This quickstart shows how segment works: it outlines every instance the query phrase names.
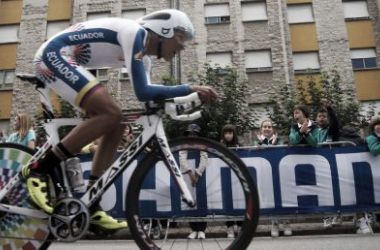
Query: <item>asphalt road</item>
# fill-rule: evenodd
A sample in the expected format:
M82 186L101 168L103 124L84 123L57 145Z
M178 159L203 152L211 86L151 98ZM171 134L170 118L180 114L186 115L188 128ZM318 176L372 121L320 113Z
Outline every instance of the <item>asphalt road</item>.
M378 250L380 245L380 234L366 235L344 234L346 235L306 236L280 237L276 239L272 239L271 237L259 237L254 239L248 249L249 250L330 250ZM49 249L50 250L134 250L138 250L138 248L133 241L127 240L98 240L87 240L74 243L53 243ZM167 244L172 242L167 242L164 249L178 249L182 250L189 249L204 249L211 250L222 249L218 246L226 243L227 239L207 239L202 241L194 240L196 241L180 240L176 239L174 244Z

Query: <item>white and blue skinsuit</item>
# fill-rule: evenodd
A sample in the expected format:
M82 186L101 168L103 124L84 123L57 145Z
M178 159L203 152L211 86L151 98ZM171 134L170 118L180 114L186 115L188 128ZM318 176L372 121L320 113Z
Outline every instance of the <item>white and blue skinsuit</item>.
M143 54L144 48L147 42L148 32L135 21L119 18L106 18L76 24L57 34L42 45L37 52L35 56L34 63L36 76L50 88L64 99L78 107L83 108L87 97L102 86L99 82L87 69L93 69L109 67L112 68L118 68L127 67L131 82L137 97L139 101L147 101L187 95L191 93L189 85L168 86L154 85L150 83L151 60L148 56Z

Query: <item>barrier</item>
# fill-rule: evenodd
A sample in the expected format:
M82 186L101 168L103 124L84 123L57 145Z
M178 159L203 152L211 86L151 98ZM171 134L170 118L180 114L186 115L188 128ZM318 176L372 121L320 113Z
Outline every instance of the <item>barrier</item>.
M348 146L350 147L284 147L262 148L247 147L235 149L236 154L244 161L256 181L260 198L261 215L283 215L329 213L349 213L366 210L371 211L380 210L380 157L373 157L365 146L361 147ZM215 158L209 157L208 166L212 165L213 172L206 169L205 175L196 187L197 202L206 204L207 209L195 212L190 209L183 209L178 195L170 189L170 178L161 175L162 171L153 171L144 185L145 189L155 189L157 194L170 193L165 199L160 195L153 195L144 198L144 212L147 217L158 217L195 216L199 213L213 215L224 215L237 216L241 214L240 205L235 197L239 192L234 191L235 187L231 183L231 177L221 161ZM138 159L133 164L110 188L104 195L101 205L114 216L121 218L125 217L125 193L132 170L136 167ZM221 196L223 202L211 203L204 197L211 185L217 185L211 188L223 190L215 195ZM92 155L81 155L81 159L85 179L88 179ZM188 158L194 160L192 165L197 165L198 157L190 153Z

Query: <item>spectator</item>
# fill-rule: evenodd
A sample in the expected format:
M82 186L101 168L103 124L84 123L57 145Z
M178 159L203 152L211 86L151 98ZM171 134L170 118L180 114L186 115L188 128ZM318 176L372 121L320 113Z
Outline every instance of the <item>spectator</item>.
M342 132L340 136L339 141L347 141L352 142L356 145L360 146L365 144L365 141L353 127L347 125L342 128ZM356 213L357 223L358 221L357 229L357 233L360 234L367 234L372 232L372 228L367 218L367 216L366 212L358 212ZM378 124L380 125L380 118ZM371 128L371 123L370 126Z
M27 114L19 114L15 117L14 122L14 127L15 133L11 134L7 140L7 142L18 143L28 147L32 149L35 149L36 143L36 136L34 131L32 128L32 123L29 115Z
M337 141L339 136L339 122L333 110L330 105L329 101L326 99L322 99L321 101L322 107L317 110L316 123L317 128L315 137L318 143L321 142L326 142Z
M122 139L120 143L119 150L121 150L126 149L129 145L134 139L135 138L133 134L133 129L131 124L129 123L127 123L123 133L123 135Z
M333 110L330 105L329 101L326 99L321 99L322 107L317 110L316 121L316 127L315 131L314 136L318 144L319 143L337 141L339 136L339 122ZM329 228L337 225L341 225L342 221L341 216L334 216L333 218L329 217L323 218L324 228Z
M318 142L317 141L315 135L316 137L316 127L313 123L309 118L310 113L308 107L305 105L299 104L301 105L296 105L293 112L294 119L296 120L297 124L292 125L290 132L289 138L290 142L291 145L308 144L312 146L316 146Z
M339 136L339 141L347 141L352 142L356 145L361 145L365 144L365 141L356 130L352 126L346 125L342 127L342 131L340 137Z
M100 143L100 138L96 140L87 145L83 148L82 147L81 153L84 154L93 154L97 151L99 143Z
M208 158L207 152L200 152L200 162L198 168L195 169L195 177L193 174L191 169L188 165L187 156L188 158L188 151L180 151L179 154L180 167L183 174L187 174L189 177L193 187L195 187L197 182L202 176L205 169L206 169ZM192 231L187 238L190 239L206 239L205 231L207 226L207 222L190 222L189 224ZM184 134L186 136L200 136L200 131L201 131L200 127L196 124L190 124Z
M380 153L380 117L378 116L376 116L372 118L370 123L369 126L369 134L366 138L366 141L371 154L375 156L379 155Z
M227 124L222 128L221 139L221 143L227 147L239 147L238 138L235 126L231 124ZM226 221L227 231L227 238L235 238L235 233L237 233L240 229L242 225L242 221Z
M1 127L0 128L0 143L6 142L5 134L4 133Z
M273 127L273 121L266 119L268 120L264 120L261 124L259 133L257 133L257 140L253 141L255 146L261 145L259 146L281 145L283 145L283 140L278 138L278 136L275 132ZM279 223L277 218L273 218L272 220L271 235L273 237L278 237L279 235ZM284 235L287 236L291 236L292 234L292 230L290 224L288 220L284 220L283 223Z
M257 138L258 139L254 140L254 146L259 146L264 145L262 146L275 145L283 145L283 140L278 138L278 134L274 133L273 126L273 121L269 120L265 120L261 123L260 130L257 134Z

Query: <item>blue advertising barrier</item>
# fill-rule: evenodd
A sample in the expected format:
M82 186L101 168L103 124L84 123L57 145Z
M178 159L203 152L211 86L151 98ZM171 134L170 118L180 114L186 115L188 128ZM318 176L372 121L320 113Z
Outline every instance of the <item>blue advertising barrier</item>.
M260 200L260 215L283 215L321 213L351 212L367 210L380 210L380 157L375 157L371 155L366 147L282 147L278 148L248 148L236 149L235 153L244 161L257 184ZM165 166L159 166L149 174L148 178L144 181L143 188L156 195L147 195L142 203L144 209L143 214L148 217L160 217L195 216L200 214L229 215L233 216L242 214L241 205L238 201L239 192L235 190L229 169L224 167L220 160L209 156L208 165L204 174L197 186L193 191L197 198L197 203L205 209L194 210L181 207L180 197L170 186L174 185L167 174L159 169ZM131 173L136 166L138 160L135 160L130 168L124 172L103 196L102 207L115 217L124 218L125 214L126 191ZM88 179L92 155L81 155L81 159L85 179ZM212 195L220 195L214 200L221 200L216 204L211 202L212 198L208 192L210 188L220 191ZM199 158L195 155L190 153L188 158L193 160L193 166L197 166Z

